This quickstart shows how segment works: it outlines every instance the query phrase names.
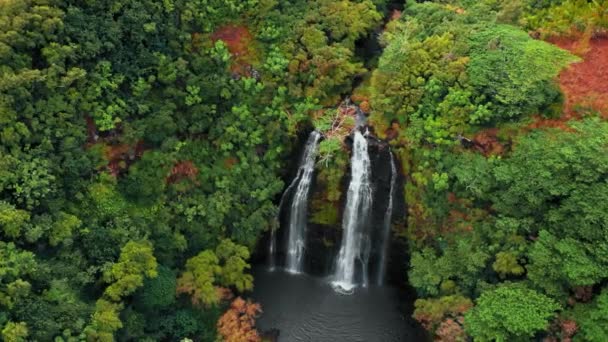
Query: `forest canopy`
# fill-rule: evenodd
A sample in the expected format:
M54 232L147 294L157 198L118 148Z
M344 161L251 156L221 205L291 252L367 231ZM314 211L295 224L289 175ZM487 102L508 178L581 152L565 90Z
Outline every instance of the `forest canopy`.
M4 0L0 2L0 334L3 341L223 340L260 340L252 319L261 311L258 305L233 296L249 292L256 284L250 272L251 257L265 232L277 227L278 202L300 137L314 128L323 132L317 178L325 193L312 201L311 220L320 224L337 224L349 151L344 141L355 124L338 106L347 95L367 114L372 133L391 144L406 184L402 194L409 212L393 230L398 239L407 240L411 261L402 260L403 282L409 281L418 295L414 317L442 341L528 340L535 338L607 341L608 332L608 113L579 103L567 117L558 76L573 63L581 63L597 41L605 43L608 26L608 6L605 1L465 0L413 2L377 0L118 0L96 1L58 0ZM579 49L563 50L554 42L570 38Z

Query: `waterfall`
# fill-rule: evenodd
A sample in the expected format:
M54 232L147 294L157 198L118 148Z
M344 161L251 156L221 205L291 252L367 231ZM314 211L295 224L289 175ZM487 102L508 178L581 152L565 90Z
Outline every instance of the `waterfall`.
M385 277L386 267L386 255L388 252L389 248L391 225L393 206L394 191L397 177L397 173L394 156L392 152L390 152L391 172L390 186L388 203L384 218L384 223L382 235L380 257L378 263L376 284L382 285Z
M353 150L351 160L351 179L348 190L342 225L343 231L341 246L336 263L333 284L337 290L350 291L357 285L355 275L358 261L361 265L363 285L367 285L367 265L369 257L370 242L364 231L368 218L372 199L372 193L370 183L370 162L366 138L357 130L354 135Z
M289 216L287 246L286 271L293 273L298 273L302 272L306 237L307 213L308 197L313 174L318 147L318 143L321 137L320 132L314 131L310 135L306 143L305 149L300 163L297 175L287 191L297 183L296 190L292 200Z
M272 227L270 232L269 251L269 268L272 272L276 267L276 232L274 227ZM298 169L298 172L290 184L287 188L283 193L280 200L278 207L278 211L277 216L280 217L284 203L285 199L292 189L298 182L301 177L300 169Z
M276 234L275 229L273 226L270 230L269 252L269 270L273 272L276 266L275 254L276 246Z

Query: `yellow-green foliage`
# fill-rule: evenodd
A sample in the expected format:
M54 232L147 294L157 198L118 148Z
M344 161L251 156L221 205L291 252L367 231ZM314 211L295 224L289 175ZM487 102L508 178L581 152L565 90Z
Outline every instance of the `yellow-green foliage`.
M512 253L508 252L499 252L496 256L496 260L492 266L495 271L502 277L504 277L512 274L517 276L523 274L525 270L519 263L517 259L517 256Z
M104 294L114 301L119 301L121 298L132 294L135 290L143 285L144 278L155 278L157 275L157 263L156 259L153 255L153 249L152 244L148 241L137 242L131 241L121 249L120 258L104 276L104 279L112 284L106 290Z
M528 28L537 29L545 36L568 34L574 34L580 32L589 32L593 33L608 29L608 2L599 0L590 1L586 0L564 0L550 6L539 9L532 7L529 13L524 17L523 22Z
M450 61L442 58L449 52L453 37L449 34L430 37L422 41L414 40L404 33L399 33L391 40L379 62L378 68L374 72L371 80L372 92L372 107L375 115L384 115L389 121L395 119L404 124L407 117L415 112L425 92L424 86L431 76L442 72Z
M114 342L114 333L121 328L123 325L120 319L120 313L124 307L122 303L116 303L102 299L99 299L96 303L94 312L91 319L91 323L85 330L87 336L90 340L102 342Z
M251 267L246 261L249 257L249 252L247 247L236 244L228 239L224 239L217 247L215 251L207 250L201 252L187 261L185 270L177 281L177 293L181 293L188 294L194 304L215 305L222 299L217 288L219 286L229 287L234 286L240 291L250 290L253 286L253 277L245 272Z
M291 59L288 67L289 73L288 77L290 93L295 96L318 98L323 105L331 106L338 102L341 94L350 91L353 78L358 75L362 74L366 71L361 62L357 61L353 53L355 41L363 36L379 23L381 16L373 2L369 0L356 1L346 0L339 1L327 0L314 0L309 3L309 8L303 9L305 14L305 20L296 22L293 30L297 37L295 41L285 45L290 51Z
M19 323L11 322L7 322L2 331L2 336L4 341L19 342L23 342L27 341L27 337L29 333L28 331L27 324L23 322L17 322Z
M216 276L221 273L221 267L218 265L219 261L216 255L211 250L206 250L191 258L187 261L185 271L177 281L177 293L184 293L190 295L191 299L194 304L202 304L209 305L218 303L220 299L215 288Z
M253 277L245 272L251 267L247 262L250 255L249 250L244 246L238 245L228 239L224 239L216 248L216 254L219 259L222 266L221 273L219 279L220 283L224 286L235 286L239 292L250 290L253 288Z
M21 235L21 231L24 227L26 223L30 220L30 216L28 212L24 210L20 210L15 208L14 206L0 200L0 229L2 229L3 233L12 238L17 238Z
M327 159L322 163L317 164L317 188L321 190L320 194L316 195L311 211L311 218L313 222L321 224L338 224L338 214L337 210L338 204L342 196L341 186L341 182L345 174L348 164L348 155L339 144L337 149L334 145L325 145L331 147L331 158Z

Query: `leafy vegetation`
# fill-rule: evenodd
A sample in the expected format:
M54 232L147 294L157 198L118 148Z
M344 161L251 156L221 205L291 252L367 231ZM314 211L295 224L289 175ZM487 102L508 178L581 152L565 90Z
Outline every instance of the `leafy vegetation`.
M217 321L230 293L251 290L254 281L248 273L250 252L276 215L276 199L283 186L282 177L294 136L311 122L313 112L334 103L364 69L354 54L355 42L380 23L381 15L373 1L296 1L287 6L276 1L116 0L99 2L18 0L0 2L0 255L0 326L4 340L144 340L193 338L215 342Z
M406 171L405 197L408 207L408 224L400 233L408 237L412 254L409 280L422 298L416 302L414 317L441 340L465 340L467 335L478 341L512 341L543 338L562 339L600 340L605 329L590 330L589 319L600 306L599 302L607 277L603 254L608 220L605 203L607 138L608 126L593 114L568 122L563 117L562 97L556 81L557 73L577 58L551 44L535 39L536 33L527 34L522 28L537 28L553 34L568 33L555 27L585 22L578 31L591 27L596 34L602 30L601 2L581 2L576 12L568 12L574 1L547 2L531 1L453 1L408 4L401 18L388 23L381 40L385 47L369 84L371 119L376 131L390 140ZM543 128L542 121L559 123ZM588 304L593 297L598 304Z
M559 307L553 300L529 289L513 287L506 285L498 287L494 290L484 292L477 301L476 306L465 314L465 325L467 330L475 340L483 341L490 340L497 340L502 341L527 339L533 337L536 332L545 330L554 313Z
M0 0L0 333L4 341L219 340L261 340L253 319L261 312L258 305L239 298L254 287L249 258L264 232L276 224L277 206L298 137L314 128L322 133L310 221L325 226L338 226L349 157L347 140L359 115L368 116L370 132L389 142L405 176L406 225L397 228L397 235L408 239L411 257L408 279L419 295L413 316L441 340L526 340L537 338L607 341L608 256L608 125L592 110L565 118L557 75L580 58L540 39L579 38L583 43L602 38L608 28L606 1L468 0L406 2L403 11L388 12L398 4L381 0L163 0L76 1L72 0ZM370 57L360 50L380 32L381 51Z

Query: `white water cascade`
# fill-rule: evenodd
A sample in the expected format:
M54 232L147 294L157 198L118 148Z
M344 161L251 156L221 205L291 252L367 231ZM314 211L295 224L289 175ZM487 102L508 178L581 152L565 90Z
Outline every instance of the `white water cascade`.
M269 253L269 268L272 272L276 267L276 228L272 226L270 230ZM278 212L277 216L279 217L283 207L285 199L295 185L297 184L301 177L301 172L299 167L297 174L282 195L278 207Z
M381 245L380 257L378 263L376 285L382 285L384 281L386 270L386 254L388 253L390 238L391 225L393 206L394 191L397 177L397 173L395 161L392 151L390 154L391 172L390 186L388 203L384 218L384 223L381 240Z
M372 201L372 191L370 183L370 175L371 169L366 138L357 130L354 135L353 150L351 160L351 180L349 186L342 224L343 232L341 247L336 262L332 285L339 291L350 292L357 284L356 273L358 261L362 271L362 278L363 286L367 286L367 266L369 258L370 242L364 231L367 224Z
M272 227L270 232L269 251L269 267L270 271L274 271L274 270L276 266L275 254L276 246L276 234L275 229L276 228Z
M314 172L315 163L318 147L318 143L321 137L319 132L313 131L308 138L296 177L290 186L287 191L297 182L296 190L291 203L288 226L286 270L291 273L302 273L306 238L307 214L308 198L311 183Z

